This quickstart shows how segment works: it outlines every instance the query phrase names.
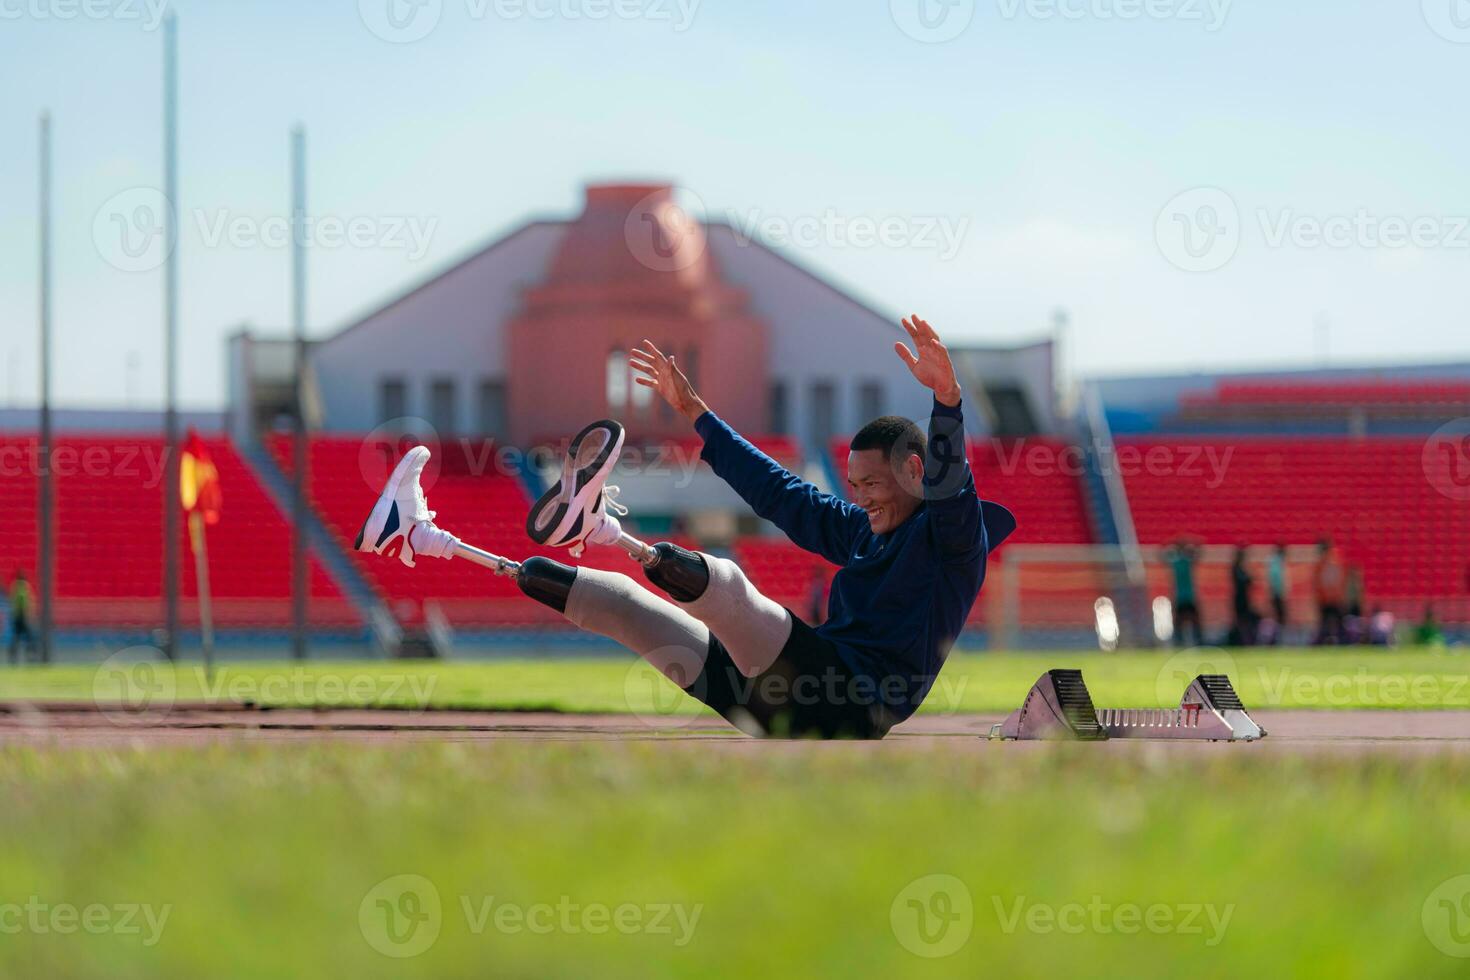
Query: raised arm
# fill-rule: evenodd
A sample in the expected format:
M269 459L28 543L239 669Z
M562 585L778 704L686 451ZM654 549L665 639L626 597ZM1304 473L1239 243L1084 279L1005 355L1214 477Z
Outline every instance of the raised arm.
M776 524L797 546L817 554L836 564L844 564L850 558L855 536L868 522L862 509L823 491L792 473L744 439L708 409L671 356L665 356L654 344L646 340L629 355L636 383L655 389L673 408L692 423L705 442L701 457L759 516Z
M929 424L923 483L924 497L930 512L930 526L941 551L946 556L968 558L985 546L982 521L982 507L968 460L962 409L962 392L948 352L928 322L915 315L903 320L903 326L914 346L913 352L902 342L895 343L895 350L917 380L935 394Z

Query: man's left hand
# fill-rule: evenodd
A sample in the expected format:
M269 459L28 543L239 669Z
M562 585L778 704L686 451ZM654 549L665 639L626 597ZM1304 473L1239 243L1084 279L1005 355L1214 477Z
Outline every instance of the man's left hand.
M901 322L913 342L917 356L902 342L895 343L895 350L917 380L923 385L933 391L937 400L948 407L956 407L963 396L948 352L929 323L914 314Z

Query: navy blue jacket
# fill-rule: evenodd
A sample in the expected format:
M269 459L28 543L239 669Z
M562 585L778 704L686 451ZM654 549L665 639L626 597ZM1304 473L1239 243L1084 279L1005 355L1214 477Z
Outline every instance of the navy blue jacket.
M944 406L935 400L929 427L929 445L925 468L925 501L906 521L888 534L874 535L865 511L848 501L823 492L788 471L744 439L710 411L694 423L705 444L701 456L761 517L777 525L796 545L842 567L832 582L827 621L816 631L835 645L841 659L856 676L869 679L897 722L909 717L927 694L969 614L983 582L988 553L1015 530L1016 520L1003 506L979 499L966 455L961 408Z

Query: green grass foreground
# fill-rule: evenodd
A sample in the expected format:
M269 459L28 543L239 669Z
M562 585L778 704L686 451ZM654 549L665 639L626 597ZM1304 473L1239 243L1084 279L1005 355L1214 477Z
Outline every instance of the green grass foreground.
M1470 761L1463 757L1275 757L1261 766L1248 751L1103 753L1088 745L1026 750L968 740L962 753L949 743L763 745L755 742L226 743L208 747L0 747L0 975L20 977L629 977L1463 976L1470 937L1470 839L1462 830L1470 799Z
M186 700L252 701L271 705L434 707L689 715L703 710L635 658L616 656L601 658L516 659L475 662L372 661L228 664L208 681L196 663L171 667L112 659L99 666L0 669L0 699L58 699L161 704ZM1116 707L1174 706L1195 673L1229 673L1248 708L1321 708L1470 709L1470 654L1421 651L1390 652L1379 649L1239 651L1206 649L1181 653L955 653L922 709L928 713L992 713L1012 710L1043 671L1050 667L1082 667L1097 705Z

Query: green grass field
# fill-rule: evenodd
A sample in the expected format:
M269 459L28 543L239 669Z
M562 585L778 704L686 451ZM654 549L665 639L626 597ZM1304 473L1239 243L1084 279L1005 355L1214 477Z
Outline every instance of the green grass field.
M205 746L131 743L85 747L56 741L0 744L0 976L198 977L203 976L670 977L823 976L1464 976L1470 954L1470 756L1262 752L1247 745L1184 753L1154 743L1119 752L1083 745L1017 747L969 739L852 744L648 739L622 741L224 741ZM132 664L0 671L0 698L246 699L282 704L497 707L666 714L679 704L627 659L459 663L326 663L229 666L210 684L197 671ZM1083 666L1099 704L1168 704L1196 670L1228 669L1251 707L1465 708L1468 658L1451 654L1298 651L1225 655L1205 650L1203 661L1158 655L962 655L952 661L927 711L1008 711L1046 666Z
M1464 759L1303 759L1256 765L1247 751L1223 751L1206 762L1165 753L1119 756L1070 745L1019 755L977 742L969 753L896 742L873 754L848 743L766 753L756 743L604 742L357 745L311 743L163 749L0 749L0 966L2 976L386 976L513 977L980 976L1464 976L1456 910L1470 892L1470 843L1462 829L1470 798L1470 764ZM55 909L72 908L72 926L95 905L94 932L58 928Z
M269 663L225 666L208 681L197 663L174 668L134 663L0 670L0 699L252 700L258 703L555 710L573 712L695 713L701 710L629 656L579 659L524 659L455 663L415 661ZM922 710L928 713L1006 712L1016 707L1040 674L1049 667L1082 667L1096 703L1120 708L1176 705L1191 677L1200 672L1228 672L1247 706L1254 708L1470 708L1470 653L1368 650L1237 652L1206 649L1173 655L1166 653L970 653L953 655Z

